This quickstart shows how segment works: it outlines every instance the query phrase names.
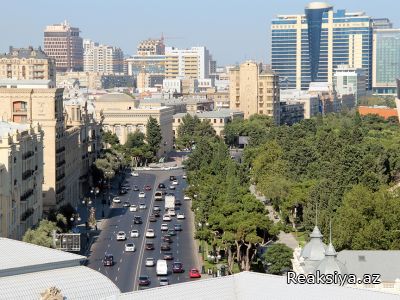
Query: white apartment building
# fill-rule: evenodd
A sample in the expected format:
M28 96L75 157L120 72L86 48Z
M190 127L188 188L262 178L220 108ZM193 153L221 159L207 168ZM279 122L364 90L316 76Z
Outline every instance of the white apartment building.
M119 48L108 45L99 44L90 40L85 39L83 43L84 51L84 72L102 72L108 74L119 73L123 73L123 51Z

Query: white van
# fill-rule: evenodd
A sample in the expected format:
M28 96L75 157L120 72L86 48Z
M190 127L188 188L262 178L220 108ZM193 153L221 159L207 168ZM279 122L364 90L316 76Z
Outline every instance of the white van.
M164 276L168 275L168 271L167 262L168 261L159 259L158 261L157 259L156 272L158 276Z

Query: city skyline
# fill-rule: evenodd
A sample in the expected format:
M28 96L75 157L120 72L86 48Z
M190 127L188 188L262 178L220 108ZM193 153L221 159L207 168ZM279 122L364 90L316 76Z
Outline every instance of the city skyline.
M144 4L119 1L114 5L115 9L111 11L107 1L98 1L94 7L92 3L72 1L65 3L60 3L55 6L48 0L43 0L41 5L23 1L24 5L7 4L11 11L18 9L20 13L6 15L0 21L0 25L11 29L3 33L0 42L0 52L6 52L10 46L20 47L33 46L43 46L43 30L48 25L62 22L66 19L73 27L79 27L82 37L121 48L128 55L133 55L139 42L144 39L151 38L159 38L163 32L166 39L166 45L187 48L194 46L206 46L213 54L219 65L235 64L247 59L270 63L270 24L277 14L298 14L304 12L304 8L309 1L288 1L279 4L277 0L267 2L258 0L251 1L244 6L242 1L223 1L214 3L209 0L203 1L201 7L190 3L186 6L180 6L178 0L165 2L157 0ZM384 0L377 3L364 3L360 1L347 2L342 0L328 1L335 9L345 9L350 12L363 11L368 15L375 18L385 17L390 18L396 28L399 22L394 9L388 9L397 3L392 0ZM40 18L31 18L32 13L40 14Z

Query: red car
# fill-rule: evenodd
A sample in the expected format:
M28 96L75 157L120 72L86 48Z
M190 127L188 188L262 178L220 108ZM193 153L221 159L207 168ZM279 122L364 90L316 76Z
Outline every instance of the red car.
M146 191L150 191L152 189L150 185L146 185L145 188Z
M191 268L193 269L190 269L189 273L189 277L192 278L201 278L201 274L200 273L196 268Z

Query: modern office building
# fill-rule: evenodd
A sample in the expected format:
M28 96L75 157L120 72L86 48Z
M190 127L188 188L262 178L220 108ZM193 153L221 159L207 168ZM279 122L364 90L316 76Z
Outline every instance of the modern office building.
M306 6L304 14L292 15L279 15L272 22L271 29L272 33L271 54L272 69L279 75L283 87L307 90L310 82L324 82L333 83L333 74L338 65L345 64L353 68L364 68L366 76L366 88L371 90L372 80L372 33L373 23L370 17L361 12L350 13L345 10L334 11L331 5L321 2L313 2Z
M339 97L343 95L348 95L353 94L357 103L359 100L359 98L366 95L366 80L365 73L364 69L358 68L351 68L346 65L339 65L334 71L334 88Z
M104 45L93 42L90 40L84 40L84 72L101 72L106 74L123 73L123 62L124 56L122 50L119 48L107 45Z
M39 126L33 127L29 124L22 124L0 121L0 237L7 237L16 239L20 239L26 230L37 224L42 217L43 209L42 192L43 170L43 132Z
M373 35L373 66L372 81L373 93L378 94L387 94L396 95L396 78L400 77L400 29L375 29Z
M239 66L230 70L230 108L244 112L244 116L246 119L255 114L267 115L268 116L273 117L276 124L280 124L279 117L280 113L279 87L278 76L273 72L269 70L263 70L262 65L251 61L246 61Z
M0 54L0 79L8 78L18 80L52 80L55 84L56 78L55 63L54 59L48 57L40 47L36 49L32 47L24 48L15 48L11 46L8 53Z
M56 61L56 68L57 72L76 71L83 71L83 43L82 39L79 35L80 31L78 27L72 27L65 21L64 23L51 25L47 26L44 31L44 52Z

